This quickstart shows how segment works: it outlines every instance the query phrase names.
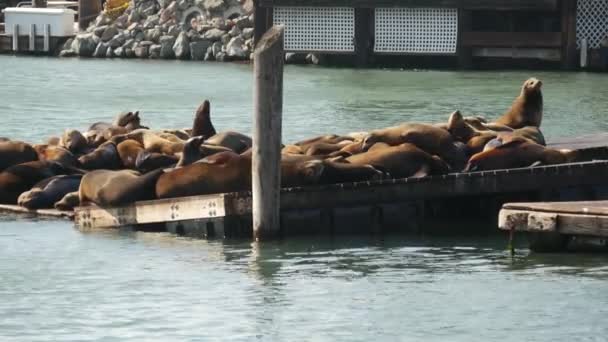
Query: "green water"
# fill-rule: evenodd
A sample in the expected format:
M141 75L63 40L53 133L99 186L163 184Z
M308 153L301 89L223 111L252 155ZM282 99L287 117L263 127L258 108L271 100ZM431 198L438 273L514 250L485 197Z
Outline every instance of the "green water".
M380 239L345 237L330 239L301 239L257 245L246 242L211 242L185 239L163 234L106 231L80 232L64 221L30 219L6 214L0 218L0 341L499 341L605 341L608 334L608 258L603 255L530 255L522 241L514 259L505 252L506 237L466 239L393 236ZM547 139L606 130L608 78L600 74L540 72L456 72L329 69L306 67L287 67L285 77L284 140L291 141L320 133L358 131L405 121L441 121L454 109L493 117L505 110L518 92L521 82L531 75L544 80L545 112L543 127ZM37 142L68 128L85 129L92 121L107 120L121 110L141 110L143 121L153 127L189 127L195 107L206 97L212 101L212 117L218 130L233 129L249 133L251 125L251 68L246 65L174 62L24 58L0 56L0 135Z

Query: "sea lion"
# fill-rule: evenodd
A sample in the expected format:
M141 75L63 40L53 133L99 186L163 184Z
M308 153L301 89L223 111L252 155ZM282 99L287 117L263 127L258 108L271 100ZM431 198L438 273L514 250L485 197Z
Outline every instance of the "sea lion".
M144 151L143 147L140 143L136 141L131 139L127 139L119 143L116 147L117 151L122 163L123 167L130 169L136 169L136 161L139 154Z
M176 166L177 167L181 167L189 165L201 159L200 147L205 139L202 135L197 137L194 137L189 139L185 144L183 149L182 154Z
M35 209L52 208L56 202L61 200L67 193L77 191L79 188L82 175L59 175L42 181L32 187L32 189L21 194L18 198L18 205L22 206L31 210Z
M106 142L91 152L78 158L82 168L89 170L103 169L110 170L115 170L123 167L122 161L118 152L116 145L112 142Z
M311 144L308 147L305 151L305 155L315 155L326 156L332 153L340 150L344 147L351 144L351 141L347 140L335 144L327 143L320 142Z
M0 143L0 171L4 170L9 167L15 165L27 162L35 161L39 159L38 155L35 149L30 145L24 142L18 141L5 141Z
M53 136L48 138L46 144L50 146L58 146L60 143L62 138Z
M33 147L37 150L39 160L52 161L68 166L79 167L80 163L76 156L67 149L63 147L50 145L36 145Z
M176 165L180 158L174 155L167 155L160 153L141 151L138 155L135 162L135 166L137 170L143 173L146 173L154 170L167 168L172 167Z
M138 201L155 199L155 185L159 177L163 174L163 170L158 170L142 175L138 171L128 170L113 171L107 170L95 170L86 174L82 179L79 190L79 200L82 205L93 203L102 206L120 206Z
M224 131L207 138L205 141L205 145L212 145L225 147L229 149L238 154L244 151L252 146L252 139L245 135L237 132L231 131Z
M31 189L33 185L43 180L54 176L66 174L78 174L79 171L56 162L44 161L32 161L9 167L0 173L0 203L7 204L16 204L18 198L22 193Z
M544 146L547 145L545 141L544 136L538 127L528 126L520 129L516 129L511 132L498 132L493 139L488 140L482 147L483 151L486 151L496 147L514 140L524 140ZM489 138L492 136L487 134L483 138ZM480 143L484 139L479 139Z
M250 189L251 185L251 159L246 157L241 156L233 152L222 152L206 158L199 162L195 163L167 172L160 176L156 185L156 194L158 198L166 198L210 194L215 193L232 192Z
M360 141L355 141L348 144L344 146L339 150L331 153L327 156L330 157L335 157L339 156L348 157L352 155L355 155L364 152L363 147L363 142L362 140Z
M453 169L461 169L466 162L466 156L465 151L456 145L453 137L448 131L429 124L417 123L407 123L401 125L372 131L363 141L363 150L366 151L374 144L380 142L386 143L392 146L400 145L404 143L410 143L432 155L436 155L447 162Z
M389 146L373 147L367 152L359 154L346 158L347 162L358 165L371 165L376 168L388 172L393 178L423 177L429 175L445 174L449 172L450 168L441 158L431 155L414 145L409 143L405 143L397 146Z
M540 127L542 121L543 111L543 98L541 90L542 82L535 78L530 78L524 82L519 96L514 101L509 110L502 115L495 123L507 126L515 129L530 126Z
M130 112L122 112L117 115L114 120L112 124L114 126L125 127L129 124L134 124L139 125L140 123L139 111L134 112L128 111Z
M294 145L287 145L281 149L281 153L284 154L299 154L303 155L304 153L304 152L300 146Z
M569 150L558 150L547 148L538 144L522 139L516 139L487 151L478 153L471 157L464 171L464 172L525 167L538 163L547 165L565 163L575 161L577 157L577 151Z
M125 139L132 139L137 141L144 146L144 149L148 152L156 153L160 153L168 155L173 155L179 153L183 150L184 142L173 142L169 140L161 138L155 133L145 129L139 129L122 136Z
M67 194L59 201L54 204L54 208L58 210L65 211L69 211L74 210L74 208L80 205L79 193L78 191L74 191Z
M216 131L211 121L210 116L210 104L209 100L205 100L197 109L195 113L195 116L190 136L202 136L206 139L211 137L215 135Z
M73 129L69 129L71 130L66 130L60 139L59 146L63 147L70 151L71 153L75 154L86 153L89 148L87 139L78 131Z
M172 129L164 129L159 132L164 133L170 134L182 140L182 141L186 141L192 137L186 130Z

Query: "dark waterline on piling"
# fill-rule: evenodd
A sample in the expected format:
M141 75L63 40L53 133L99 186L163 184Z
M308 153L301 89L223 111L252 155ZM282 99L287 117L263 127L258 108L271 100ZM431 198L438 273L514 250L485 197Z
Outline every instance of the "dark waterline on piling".
M246 242L211 242L185 239L163 234L105 231L79 232L63 221L26 219L5 214L0 220L0 340L15 341L197 340L278 341L420 341L561 341L602 339L608 332L605 320L608 309L608 262L604 255L531 255L519 248L513 260L506 251L506 237L424 239L397 235L384 238L343 237L332 239L300 239L256 245ZM356 131L389 125L401 121L443 121L453 109L494 117L508 107L524 79L532 75L544 80L545 107L544 130L547 139L606 130L608 78L600 74L541 72L483 72L363 70L287 67L285 77L284 137L287 142L323 133ZM249 133L251 126L251 68L247 65L183 62L36 58L0 56L0 113L3 123L0 135L37 142L70 128L83 129L95 121L108 120L120 110L141 110L144 122L155 128L190 126L196 106L205 98L212 100L212 117L218 130L233 129Z

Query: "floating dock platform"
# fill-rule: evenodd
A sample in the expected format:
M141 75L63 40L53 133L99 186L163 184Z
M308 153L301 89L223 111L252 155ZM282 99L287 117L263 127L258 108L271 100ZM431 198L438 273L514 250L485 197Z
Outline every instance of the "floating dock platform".
M38 217L47 217L64 218L73 220L76 214L72 211L62 211L54 209L44 209L32 210L16 205L12 205L0 204L0 212L9 212L13 213L26 214Z
M499 229L514 232L526 232L528 236L531 250L539 252L588 251L600 251L608 252L608 201L582 201L578 202L552 202L530 203L506 203L500 212L499 219Z

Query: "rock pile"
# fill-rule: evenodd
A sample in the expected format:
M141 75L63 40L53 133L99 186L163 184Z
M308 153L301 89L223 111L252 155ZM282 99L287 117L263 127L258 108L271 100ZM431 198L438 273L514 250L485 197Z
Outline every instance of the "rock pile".
M72 56L122 58L178 59L230 61L235 60L249 60L252 51L253 41L253 16L249 0L132 0L129 6L122 15L113 20L103 12L92 22L85 32L80 33L74 38L67 41L60 53L62 57Z

